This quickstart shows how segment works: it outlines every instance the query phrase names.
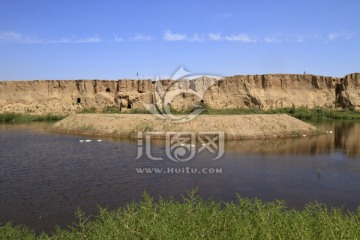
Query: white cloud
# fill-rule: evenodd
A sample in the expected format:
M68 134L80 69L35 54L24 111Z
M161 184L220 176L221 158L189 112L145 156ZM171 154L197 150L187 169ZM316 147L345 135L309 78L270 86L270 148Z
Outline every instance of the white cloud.
M14 32L2 32L0 35L0 40L3 41L16 41L16 42L20 41L23 37L21 34Z
M102 42L102 39L100 37L96 36L92 37L90 37L82 39L78 39L77 42L80 43L93 43Z
M256 42L256 39L247 34L238 34L236 35L229 35L225 36L225 40L230 41L237 41L246 43L249 42Z
M197 42L201 42L205 41L205 40L204 36L197 33L195 33L190 37L189 37L185 34L181 34L173 33L170 31L166 31L164 34L163 39L166 41L180 41Z
M26 36L20 33L14 32L4 32L0 33L0 43L3 42L15 43L30 44L46 44L67 43L95 43L102 42L101 38L97 36L93 36L84 38L79 38L74 36L63 38L52 40L44 40L37 37L34 37Z
M212 41L220 41L224 40L228 41L237 42L235 41L246 43L251 42L255 42L257 41L256 38L251 36L247 34L235 34L222 36L222 34L218 33L209 33L208 35L208 39Z
M209 40L215 41L218 41L222 39L222 37L220 33L210 33L208 34Z
M187 39L187 35L185 34L177 34L173 33L170 31L166 31L164 34L163 39L166 41L183 41Z
M136 34L132 34L129 39L131 41L150 41L154 38L152 36L148 35L138 34L140 33L134 33Z
M354 34L344 31L340 32L335 32L328 34L327 39L333 41L333 40L342 39L351 39L353 35Z
M120 42L124 41L123 38L120 37L116 35L114 35L114 40L112 41L116 42Z
M339 33L332 33L328 35L328 39L330 40L334 40L339 37Z
M273 36L272 36L268 37L265 37L265 42L270 43L278 43L282 41L277 37Z
M97 43L102 42L102 39L100 37L96 36L89 37L83 38L79 38L74 36L70 36L72 37L63 38L55 40L50 40L45 42L48 43L54 43L52 44L61 43Z
M295 42L297 43L301 43L305 42L305 38L302 36L298 36Z
M201 42L205 40L204 37L196 33L191 37L187 39L189 40L187 41L192 42Z
M246 33L236 34L224 34L217 32L212 32L203 34L195 33L186 34L174 33L170 30L163 33L163 41L182 41L193 42L216 41L223 41L247 43L261 41L259 42L274 43L286 42L301 43L312 40L324 41L324 35L289 35L276 33L268 34L270 35L257 36ZM42 44L89 43L114 42L131 41L150 41L154 39L151 35L146 35L138 33L129 34L128 38L123 38L120 36L114 34L112 39L105 41L97 35L81 37L73 35L66 37L55 39L46 39L35 36L25 35L21 33L13 31L0 32L0 43L35 44ZM352 39L356 33L353 33L346 31L334 32L325 35L327 41Z
M334 40L340 36L339 33L332 33L328 35L328 39L330 40Z
M16 43L33 44L38 44L43 42L42 40L36 37L32 37L23 35L19 33L11 31L6 31L8 32L1 32L0 35L0 43L3 42L12 42Z

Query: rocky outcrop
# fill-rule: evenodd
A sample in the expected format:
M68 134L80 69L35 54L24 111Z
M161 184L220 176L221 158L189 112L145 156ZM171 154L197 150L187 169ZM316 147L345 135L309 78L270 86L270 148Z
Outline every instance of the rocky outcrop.
M68 113L80 111L85 108L93 107L100 110L108 106L116 107L124 111L128 109L143 109L146 105L161 109L168 105L176 109L187 109L199 104L205 104L210 107L218 109L229 108L255 108L266 109L305 106L309 108L319 107L332 108L351 108L360 109L360 73L353 73L341 78L324 77L306 74L299 75L291 74L241 75L218 79L206 77L201 77L197 79L176 81L168 80L155 81L147 80L74 80L0 81L0 112L39 113Z

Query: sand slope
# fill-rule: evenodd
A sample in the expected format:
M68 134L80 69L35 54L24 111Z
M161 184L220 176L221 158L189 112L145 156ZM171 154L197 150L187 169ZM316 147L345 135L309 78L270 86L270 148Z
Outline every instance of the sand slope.
M89 135L104 135L118 137L136 137L138 132L192 132L215 131L224 131L226 139L246 139L265 138L284 137L308 135L316 133L316 127L285 114L270 114L234 115L201 115L188 122L182 123L175 123L169 120L165 120L150 114L74 114L58 122L51 127L51 131L74 133ZM160 138L165 135L159 135Z

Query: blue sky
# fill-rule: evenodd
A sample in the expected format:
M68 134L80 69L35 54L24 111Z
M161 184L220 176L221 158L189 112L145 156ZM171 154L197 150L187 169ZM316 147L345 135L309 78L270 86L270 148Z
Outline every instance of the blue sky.
M346 74L360 71L360 0L355 0L271 1L191 0L174 1L150 0L83 0L0 0L0 80L33 79L107 79L136 78L136 72L142 78L169 77L179 66L184 66L193 73L225 76L239 74L294 73L310 73L320 75L341 77Z

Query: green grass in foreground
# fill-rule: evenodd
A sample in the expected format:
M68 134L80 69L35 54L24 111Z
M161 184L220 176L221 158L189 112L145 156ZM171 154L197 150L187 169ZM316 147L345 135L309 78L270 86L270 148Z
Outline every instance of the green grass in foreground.
M3 113L1 114L0 115L0 123L22 123L33 122L52 121L57 121L63 119L65 116L49 114L43 115L24 114L10 113Z
M67 230L58 228L55 232L48 234L42 233L36 237L33 231L25 227L6 224L0 227L0 239L358 239L360 235L360 206L356 213L345 213L340 209L328 208L324 205L318 204L307 205L303 211L287 209L283 202L278 201L266 203L257 199L237 198L237 202L222 203L215 201L203 201L193 190L183 201L163 200L155 201L145 193L143 201L136 203L132 203L115 211L101 209L98 215L90 219L81 213L77 213L78 223Z

